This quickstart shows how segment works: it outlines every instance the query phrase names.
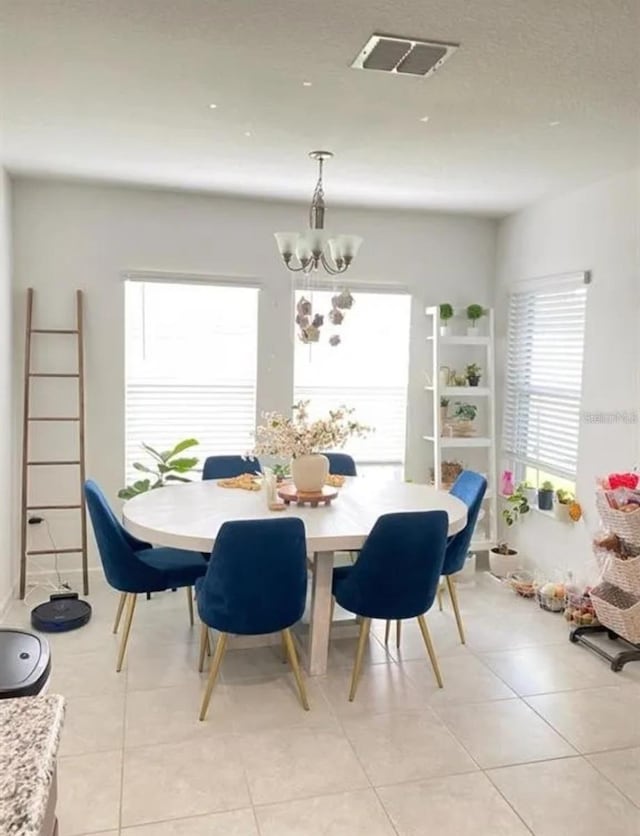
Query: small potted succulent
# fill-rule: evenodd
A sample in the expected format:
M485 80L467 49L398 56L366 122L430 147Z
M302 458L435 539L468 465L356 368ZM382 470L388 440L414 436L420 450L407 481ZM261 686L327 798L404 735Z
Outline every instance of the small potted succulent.
M470 323L467 328L467 335L473 337L478 336L478 330L477 323L485 314L484 308L478 304L470 304L466 310L467 318Z
M472 387L478 387L481 378L482 370L476 363L471 363L466 366L465 372L465 376L469 386Z
M442 425L447 419L447 412L449 405L450 401L448 397L440 396L440 417Z
M570 522L570 516L569 512L571 507L575 500L574 496L570 491L563 489L556 489L556 502L554 506L554 514L557 519L563 522Z
M541 486L538 490L538 508L543 511L553 511L554 488L553 483L547 480L543 482Z
M507 541L503 540L489 551L490 572L497 577L503 578L519 569L518 551L509 545ZM520 490L521 486L507 499L507 507L502 510L502 518L509 529L518 522L520 517L530 512L530 506L526 494Z
M454 310L451 304L447 303L444 303L439 305L440 323L440 335L444 337L448 336L450 332L449 325L449 320L453 318L454 314Z

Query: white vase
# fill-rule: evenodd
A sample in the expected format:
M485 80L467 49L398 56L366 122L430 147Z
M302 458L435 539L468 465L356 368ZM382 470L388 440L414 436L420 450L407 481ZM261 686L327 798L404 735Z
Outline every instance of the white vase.
M294 484L298 492L305 493L316 493L322 490L325 483L329 470L329 462L326 456L319 454L311 454L297 457L291 460L291 473Z
M479 333L479 330L477 326L468 325L467 330L467 336L472 337L477 337Z
M449 325L444 324L446 325L441 324L440 327L440 335L441 337L445 337L449 336L450 330Z

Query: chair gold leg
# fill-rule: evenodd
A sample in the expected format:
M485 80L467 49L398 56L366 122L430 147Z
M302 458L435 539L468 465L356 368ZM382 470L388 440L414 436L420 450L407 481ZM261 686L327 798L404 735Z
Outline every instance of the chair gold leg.
M193 627L194 625L194 619L193 596L193 588L189 586L185 588L187 597L189 614L190 626Z
M462 619L461 616L455 583L454 579L450 576L446 576L446 581L449 592L460 638L462 644L465 645L465 637Z
M205 720L212 693L219 671L226 648L228 634L224 633L220 633L211 664L210 671L201 707L199 718L202 722Z
M113 630L113 634L117 634L119 627L120 622L124 608L127 596L127 593L122 592L120 595Z
M387 645L389 640L390 632L390 624L391 624L390 620L387 620L385 626L385 636L384 641L386 646Z
M371 622L371 618L362 618L355 662L353 671L350 691L349 696L349 701L353 701L355 697L361 670L364 653L370 629Z
M437 593L437 598L439 611L442 612L443 610L443 590L441 584L440 586L440 581L439 581Z
M400 649L401 641L401 628L402 622L400 619L396 620L396 645L397 649Z
M121 671L126 651L133 618L137 599L137 595L133 593L126 594L126 610L124 628L118 655L116 669L117 673Z
M284 633L281 633L281 640L282 660L281 660L283 664L287 664L288 660L288 650L285 638Z
M294 642L290 631L288 628L282 631L283 641L285 645L290 663L297 686L302 705L305 711L310 711L305 685L302 677Z
M437 683L439 688L443 688L443 683L439 666L435 651L424 615L417 616L417 618L423 638L432 666Z
M332 596L331 601L330 623L331 624L333 623L335 611L336 600L334 596Z
M201 634L199 654L199 662L198 669L201 674L204 669L204 659L209 649L209 630L206 624L202 623L201 628Z

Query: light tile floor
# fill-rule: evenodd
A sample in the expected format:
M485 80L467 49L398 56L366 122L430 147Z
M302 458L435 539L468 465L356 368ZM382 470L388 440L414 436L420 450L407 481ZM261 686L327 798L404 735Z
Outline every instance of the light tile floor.
M75 633L52 636L53 668L51 690L67 696L68 710L59 759L60 836L400 836L440 833L458 836L567 836L640 836L640 665L630 665L619 675L586 650L568 643L565 621L520 598L482 574L473 585L459 587L469 645L461 647L448 601L444 612L430 611L428 620L441 663L446 689L436 687L417 626L404 624L401 648L383 646L384 624L375 623L356 702L346 701L356 640L333 641L328 675L307 680L312 711L300 709L290 674L276 646L229 652L205 724L196 720L204 678L196 672L198 629L189 629L184 594L165 593L138 604L126 669L115 674L116 638L110 633L117 596L94 579L92 623ZM16 602L5 622L28 626L28 609Z

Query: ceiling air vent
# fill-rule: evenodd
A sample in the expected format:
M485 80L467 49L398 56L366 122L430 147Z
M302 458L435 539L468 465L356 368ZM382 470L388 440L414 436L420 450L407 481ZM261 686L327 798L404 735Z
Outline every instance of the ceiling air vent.
M444 63L458 48L459 44L420 40L373 34L351 65L353 68L380 71L399 74L427 77L441 67Z

